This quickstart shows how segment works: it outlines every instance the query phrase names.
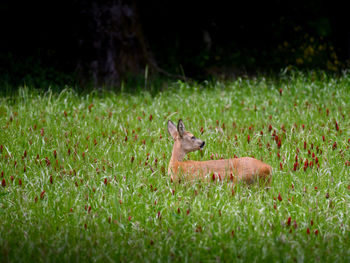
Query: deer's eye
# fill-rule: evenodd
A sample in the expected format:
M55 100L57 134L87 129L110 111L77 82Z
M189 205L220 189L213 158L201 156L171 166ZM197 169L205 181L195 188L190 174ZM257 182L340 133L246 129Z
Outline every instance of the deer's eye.
M192 136L191 139L194 140L197 138L194 136Z

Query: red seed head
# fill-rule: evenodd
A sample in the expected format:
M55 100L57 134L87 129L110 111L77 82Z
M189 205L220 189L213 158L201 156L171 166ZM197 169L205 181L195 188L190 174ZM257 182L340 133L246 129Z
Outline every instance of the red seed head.
M296 171L299 165L298 162L295 162L294 165L293 170Z
M281 203L282 199L281 194L279 192L278 199Z
M250 143L250 135L247 135L247 142Z
M304 142L304 149L308 148L307 147L307 144L305 140Z
M283 170L283 166L281 161L280 164L280 169Z
M319 232L317 228L314 232L316 236L320 233Z
M40 198L43 199L45 194L45 190L43 190L40 195Z
M4 178L2 180L2 187L6 187L6 182Z
M286 222L287 226L289 226L291 225L291 217L288 217L287 224Z
M314 223L313 220L313 219L311 219L310 224L312 227Z
M336 140L333 144L332 148L333 148L334 151L337 147L337 143Z
M53 152L53 153L55 160L57 157L57 153L55 149Z
M18 181L19 186L22 186L22 180L20 178Z
M339 131L339 126L336 120L335 123L335 127L336 131Z
M280 96L282 96L283 91L281 87L279 90Z
M233 181L234 180L233 175L233 173L230 173L230 181Z
M190 212L190 211L189 208L186 212L187 216Z
M307 231L306 231L308 235L310 234L310 230L311 229L307 228Z
M40 134L41 132L41 136L44 136L44 128L42 128Z

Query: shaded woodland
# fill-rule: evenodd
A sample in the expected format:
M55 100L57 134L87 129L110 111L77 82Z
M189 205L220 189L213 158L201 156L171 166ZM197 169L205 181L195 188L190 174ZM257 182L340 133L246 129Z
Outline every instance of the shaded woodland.
M275 72L284 68L315 69L337 72L348 67L350 54L350 29L344 3L333 1L233 1L217 1L209 3L190 1L151 0L147 1L128 0L86 1L13 1L5 0L0 3L2 40L0 53L1 65L1 82L13 85L19 85L37 78L61 82L91 83L95 86L118 85L122 80L145 74L154 74L174 78L188 77L201 80L213 76L233 75L257 72Z

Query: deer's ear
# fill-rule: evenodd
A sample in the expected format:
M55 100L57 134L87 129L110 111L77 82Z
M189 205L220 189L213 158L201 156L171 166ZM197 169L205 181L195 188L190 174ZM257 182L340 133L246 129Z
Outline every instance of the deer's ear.
M174 123L170 120L168 120L168 124L167 126L169 134L171 135L174 140L177 133L177 129Z
M177 130L178 130L180 137L184 137L183 136L185 132L185 126L181 118L178 122Z

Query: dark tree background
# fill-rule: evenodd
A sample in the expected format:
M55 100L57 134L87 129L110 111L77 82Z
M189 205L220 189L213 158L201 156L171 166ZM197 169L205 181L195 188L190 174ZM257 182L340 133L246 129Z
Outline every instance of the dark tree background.
M319 69L338 71L347 67L350 54L350 22L344 1L283 1L279 0L265 1L218 1L212 2L156 0L141 1L133 0L89 0L35 1L3 0L0 4L1 40L0 60L1 81L14 85L19 85L37 78L59 83L77 80L81 83L91 82L98 87L104 85L118 85L121 80L144 74L146 68L151 73L157 73L175 78L185 75L192 78L205 78L212 74L236 74L248 72L269 72L287 67Z

